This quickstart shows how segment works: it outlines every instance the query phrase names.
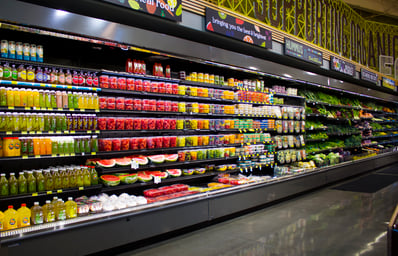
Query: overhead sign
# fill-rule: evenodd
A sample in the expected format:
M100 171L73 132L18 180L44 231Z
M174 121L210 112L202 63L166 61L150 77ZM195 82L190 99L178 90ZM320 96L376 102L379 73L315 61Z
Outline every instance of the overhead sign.
M330 66L331 70L332 70L345 74L352 76L356 75L355 74L355 65L351 63L337 58L333 56L331 56L330 62Z
M111 3L129 8L133 10L138 11L144 12L149 14L157 16L176 21L181 21L182 17L182 0L101 0L103 1Z
M241 20L237 18L215 10L210 8L206 8L206 30L237 39L249 43L266 48L272 49L272 32L263 28L257 26L257 25Z
M360 79L371 82L377 84L378 82L378 75L375 73L362 68L361 67Z
M395 81L387 78L385 77L383 77L382 84L383 87L396 91L397 91L396 84L395 86Z
M291 56L299 59L319 65L323 65L323 57L322 52L319 51L313 48L288 38L285 38L285 55Z

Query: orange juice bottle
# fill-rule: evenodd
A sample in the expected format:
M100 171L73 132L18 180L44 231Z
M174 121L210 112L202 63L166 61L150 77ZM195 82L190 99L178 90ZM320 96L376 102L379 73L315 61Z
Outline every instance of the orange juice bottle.
M47 155L53 154L52 153L52 142L50 138L48 137L49 138L45 138L45 149L47 150L45 150Z
M40 155L40 139L38 138L33 138L33 142L34 146L33 147L34 151L34 155Z
M28 102L27 101L27 95L26 90L22 88L21 90L20 88L20 96L21 106L23 107L27 107Z
M27 208L25 203L24 202L18 210L17 209L18 218L17 220L18 228L29 226L30 226L31 210L28 208Z
M12 205L9 205L7 210L4 213L4 230L8 230L15 229L18 227L17 222L18 216L17 212L13 207Z
M40 147L40 155L46 155L46 152L47 142L45 138L41 138L39 139Z
M4 217L5 217L3 212L0 211L0 231L3 231L4 229Z
M14 90L14 102L15 106L22 106L21 101L21 97L20 90L16 88L12 89Z

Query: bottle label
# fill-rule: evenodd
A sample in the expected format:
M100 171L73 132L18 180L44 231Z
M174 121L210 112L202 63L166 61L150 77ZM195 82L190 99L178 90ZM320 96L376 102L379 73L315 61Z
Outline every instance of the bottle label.
M36 75L36 79L38 82L42 82L43 80L43 73L42 72L38 72Z
M61 75L58 77L59 83L64 84L65 82L65 75Z
M93 85L96 87L98 87L99 82L98 77L94 77L93 80Z
M30 223L29 218L25 217L22 219L22 223L25 225L29 225Z
M79 77L76 75L74 75L72 81L73 84L77 85L79 82Z
M72 78L69 74L68 77L67 75L65 79L66 83L67 84L72 84Z
M27 76L26 71L24 70L20 72L19 71L18 75L21 80L26 80Z
M56 219L55 218L54 212L49 212L47 215L47 222L52 222Z
M83 85L85 82L85 78L81 75L79 75L78 79L78 83L79 85Z
M34 72L32 71L28 71L27 76L27 80L32 81L34 80L35 76Z
M86 82L86 83L88 86L92 86L93 85L93 81L92 77L87 77Z
M16 219L14 218L10 218L9 223L10 226L14 226L16 223Z
M37 213L34 218L35 222L34 224L42 224L43 222L43 217L42 213Z
M63 210L59 212L58 215L58 220L65 220L66 218L66 214L65 210Z
M9 69L4 69L3 76L5 78L11 78L11 70Z

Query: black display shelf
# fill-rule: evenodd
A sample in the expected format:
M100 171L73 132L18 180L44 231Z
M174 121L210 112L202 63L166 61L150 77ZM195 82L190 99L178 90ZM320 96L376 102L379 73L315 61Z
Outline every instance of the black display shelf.
M334 136L347 136L358 135L362 133L359 131L358 132L344 133L335 133L337 132L331 133L327 133L327 135L331 137Z
M106 70L103 69L99 71L100 73L101 74L115 76L121 76L129 78L141 79L146 80L161 81L174 83L178 83L181 81L178 79L170 78L154 76L150 75L143 75L131 73L123 72L121 72Z
M305 97L296 95L290 95L278 93L273 93L274 96L281 97L296 98L296 99L305 100Z
M78 86L74 85L70 85L52 84L46 83L28 82L18 81L0 80L0 85L5 86L17 86L18 88L22 87L23 88L40 89L51 90L63 90L72 91L91 92L97 92L101 91L101 88L93 87Z
M314 101L308 100L306 100L306 103L315 105L319 105L331 107L338 108L343 108L350 109L361 110L361 108L359 107L355 107L347 105L339 105L331 104L323 102Z
M398 144L398 140L392 140L394 141L390 141L380 142L375 145L379 145L392 144Z
M398 123L398 121L396 120L385 120L381 121L371 120L371 122L383 124L396 123Z
M336 150L342 149L343 150L350 150L360 148L363 146L361 145L357 145L359 146L353 146L347 147L349 146L343 147L337 147L329 149L320 150L308 153L309 154L313 155L323 153L327 153L332 152Z
M314 142L323 142L329 140L327 139L324 138L320 139L305 139L305 142L309 143Z
M231 86L219 85L207 83L198 82L186 80L180 80L180 84L195 86L205 87L209 88L220 89L228 90L232 90L236 91L240 89L234 86Z
M92 152L88 153L82 153L62 154L42 155L31 156L27 156L7 157L1 157L0 159L0 163L3 162L15 161L24 160L35 160L40 161L48 159L61 158L68 158L72 159L79 158L85 158L95 156L97 155L97 152Z
M0 136L15 136L19 137L20 136L24 137L29 136L36 136L34 137L41 136L73 136L94 135L99 135L100 131L99 130L79 131L69 131L65 130L67 131L23 131L13 132L15 131L9 132L0 132Z
M260 129L254 128L237 128L238 132L242 133L255 132L276 132L276 129L274 128L270 129L272 128L258 128Z
M194 182L198 180L201 180L208 177L212 177L216 176L220 174L233 173L235 173L239 171L239 169L235 169L233 170L229 170L217 172L216 171L212 172L207 172L203 174L194 174L186 176L175 177L171 178L161 179L161 182L157 183L153 181L145 182L141 182L137 181L136 183L130 184L124 184L116 186L110 187L103 187L102 190L103 193L111 193L119 191L121 191L129 189L138 189L142 190L150 188L154 188L166 185L169 185L179 183Z
M182 134L186 134L209 133L240 133L239 129L177 129L175 130L101 130L99 134L99 137L103 137L104 138L108 137L133 136L144 136L152 134L170 134L175 135Z
M138 169L131 169L131 166L111 168L106 168L96 167L97 171L101 174L107 174L121 172L134 172L148 170L159 170L176 167L178 168L190 166L194 165L197 166L205 164L210 164L214 163L225 162L233 160L237 160L239 158L236 156L232 156L234 157L220 158L201 160L192 161L178 162L174 162L158 164L152 164L140 166Z
M287 107L303 108L304 108L304 105L300 105L286 104L273 104L272 106Z
M0 111L22 112L27 112L25 111L34 112L47 112L54 113L52 112L63 113L86 113L91 114L100 112L100 110L90 109L83 109L63 108L44 108L26 107L0 107Z
M373 139L378 140L376 139L390 138L397 137L398 135L398 134L392 134L391 135L387 135L375 136L371 136L361 138L364 140L370 139Z
M327 116L328 115L319 114L309 113L311 114L306 114L306 117L319 117L326 118Z

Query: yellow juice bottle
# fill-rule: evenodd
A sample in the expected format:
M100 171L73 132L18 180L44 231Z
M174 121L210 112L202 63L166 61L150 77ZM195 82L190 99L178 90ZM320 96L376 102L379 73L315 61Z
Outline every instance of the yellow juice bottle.
M99 99L97 94L94 94L94 100L93 105L94 103L94 109L98 110L99 108Z
M22 107L26 107L28 106L27 97L27 93L26 89L22 89L24 88L20 89L20 97L21 105Z
M78 94L77 92L78 102L78 108L83 109L84 109L84 105L83 94L79 92Z
M28 208L27 208L25 203L24 202L18 210L17 209L18 218L17 222L18 224L18 228L29 226L30 226L31 212L32 211Z
M62 199L58 199L58 200L55 205L56 205L55 210L56 220L60 221L61 220L65 220L66 218L66 207Z
M14 106L22 106L21 101L21 94L19 89L15 88L13 89L14 91Z
M66 217L67 219L76 218L77 216L77 206L76 202L73 201L72 197L68 197L68 201L65 203L66 213Z
M44 223L48 223L56 221L55 220L55 216L54 207L50 200L47 200L45 205L42 207L43 211L43 217Z
M31 89L27 89L27 102L28 102L27 106L29 107L33 107L34 105L33 91Z
M27 131L27 119L25 114L23 113L21 113L19 117L19 126L21 131Z
M18 216L17 212L13 207L12 205L9 205L7 210L4 213L4 230L8 230L15 229L18 227L17 222Z
M32 92L33 96L33 106L38 108L39 106L40 108L40 94L38 90L36 89L35 88Z
M39 202L35 202L33 207L31 209L31 223L35 225L44 223L43 222L43 210L41 206L40 207Z
M3 231L4 229L4 213L0 211L0 231Z
M15 106L14 97L14 90L11 88L7 88L7 106L11 107Z

